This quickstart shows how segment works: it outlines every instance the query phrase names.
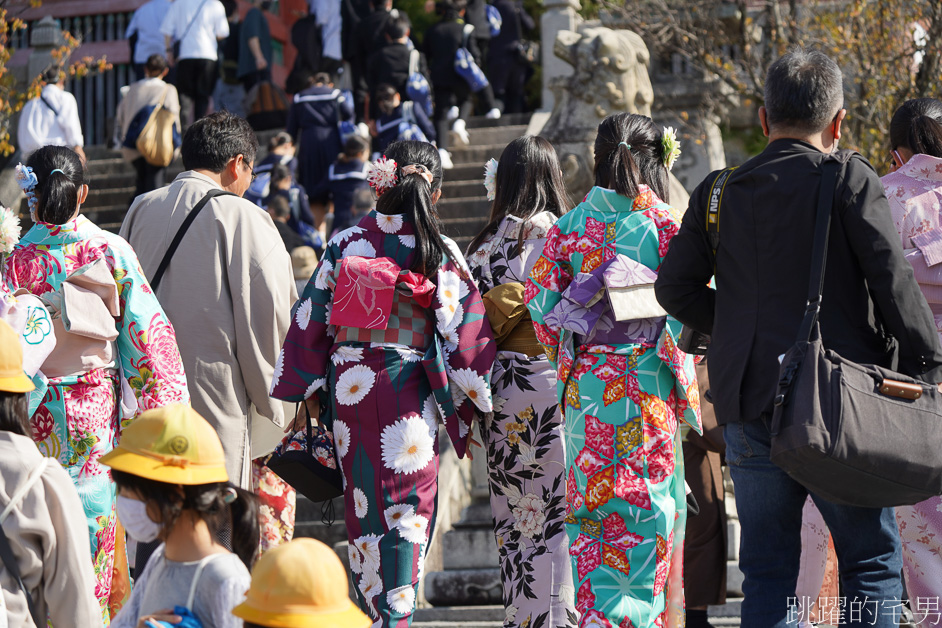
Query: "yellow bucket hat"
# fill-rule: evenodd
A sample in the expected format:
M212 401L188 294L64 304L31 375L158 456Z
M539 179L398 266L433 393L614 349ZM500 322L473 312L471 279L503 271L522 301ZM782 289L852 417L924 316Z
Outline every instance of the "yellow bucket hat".
M156 481L174 484L194 485L228 481L223 448L215 430L207 421L188 405L176 404L142 412L122 432L119 445L100 459L101 463L116 470Z
M35 387L32 381L23 371L23 354L19 336L7 322L0 319L0 391L15 393L24 393L32 391Z
M369 628L373 622L349 600L347 587L348 577L340 560L330 547L313 539L301 538L269 550L259 560L252 571L251 583L245 602L233 609L233 614L245 621L273 628Z

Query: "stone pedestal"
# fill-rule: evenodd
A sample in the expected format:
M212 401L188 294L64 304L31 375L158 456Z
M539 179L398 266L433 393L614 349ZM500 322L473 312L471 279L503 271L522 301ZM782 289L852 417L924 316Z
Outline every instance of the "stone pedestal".
M424 592L428 603L437 606L502 604L502 593L497 549L493 531L493 521L489 500L487 464L485 450L474 447L473 452L475 457L471 464L471 502L463 511L461 517L441 538L441 569L436 571L426 571ZM477 441L482 442L481 436L475 435Z
M541 45L542 83L542 102L541 111L550 112L554 106L554 95L550 85L553 79L572 75L573 71L571 66L557 57L554 51L554 44L559 31L575 31L582 20L577 11L581 8L579 0L544 0L545 11L541 19Z

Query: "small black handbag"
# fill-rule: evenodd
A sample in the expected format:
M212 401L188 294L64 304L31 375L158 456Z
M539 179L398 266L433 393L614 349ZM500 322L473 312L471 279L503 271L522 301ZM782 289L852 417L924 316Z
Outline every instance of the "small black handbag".
M937 387L879 366L857 364L822 346L819 319L835 184L841 162L830 157L823 165L816 220L807 310L796 340L782 361L772 420L771 461L815 494L837 504L878 508L914 504L942 493L942 396Z
M315 503L330 500L343 495L343 479L337 461L332 433L318 425L314 424L308 411L306 429L290 433L275 449L266 463L267 467L300 493Z

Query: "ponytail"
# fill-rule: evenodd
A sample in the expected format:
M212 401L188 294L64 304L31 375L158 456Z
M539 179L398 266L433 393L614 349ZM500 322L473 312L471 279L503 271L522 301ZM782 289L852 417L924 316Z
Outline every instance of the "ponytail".
M668 194L669 186L668 172L664 162L662 135L650 118L637 114L619 113L608 116L600 123L595 144L595 185L611 189L623 197L632 198L638 196L640 184L648 185L662 201L669 202Z
M256 559L260 543L259 507L257 497L252 493L230 484L229 488L235 491L235 498L229 505L229 513L232 526L232 550L246 566L250 571Z
M79 193L86 180L85 168L79 156L69 148L61 146L45 146L34 152L27 161L26 165L32 169L37 178L37 184L31 192L37 199L37 219L46 223L60 225L68 222L76 211Z
M410 269L431 279L436 275L445 254L439 218L431 198L434 191L440 189L442 178L441 161L437 151L431 144L417 141L397 141L387 148L386 157L396 162L398 184L384 191L377 202L376 211L382 214L406 214L412 217L416 233L415 255ZM420 173L402 174L402 168L410 165L424 166L432 176L432 183L428 182Z

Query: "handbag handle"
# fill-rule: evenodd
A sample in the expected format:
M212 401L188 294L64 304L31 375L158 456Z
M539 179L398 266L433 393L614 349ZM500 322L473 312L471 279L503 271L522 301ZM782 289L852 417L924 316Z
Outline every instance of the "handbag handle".
M809 342L816 329L820 335L818 321L823 293L829 235L831 222L834 193L838 171L842 164L836 159L826 158L822 166L822 178L819 190L813 243L811 268L805 316L798 333L798 342Z

